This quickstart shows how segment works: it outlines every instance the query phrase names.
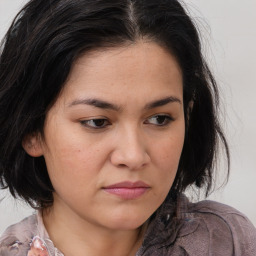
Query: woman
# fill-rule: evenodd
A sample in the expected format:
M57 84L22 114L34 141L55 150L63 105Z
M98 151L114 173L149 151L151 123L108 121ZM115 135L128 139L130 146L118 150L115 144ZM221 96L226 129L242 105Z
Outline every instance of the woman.
M232 208L215 202L205 201L194 204L190 203L182 193L190 184L210 191L218 141L222 141L229 160L228 147L217 117L218 90L215 81L202 56L197 30L179 2L174 0L147 1L143 0L132 1L108 0L58 0L54 1L32 0L20 12L6 35L0 61L0 123L1 127L0 140L0 173L2 187L8 188L14 197L20 197L39 211L35 214L7 229L0 239L0 255L42 255L46 256L63 255L138 255L256 255L256 230L246 217Z

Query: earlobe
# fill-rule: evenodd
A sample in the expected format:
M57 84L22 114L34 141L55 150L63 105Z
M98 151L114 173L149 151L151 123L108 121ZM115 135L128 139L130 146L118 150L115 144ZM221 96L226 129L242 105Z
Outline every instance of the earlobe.
M39 134L34 133L26 136L25 136L22 142L22 145L27 154L33 157L39 157L43 155L42 145L41 143L41 139L39 135Z

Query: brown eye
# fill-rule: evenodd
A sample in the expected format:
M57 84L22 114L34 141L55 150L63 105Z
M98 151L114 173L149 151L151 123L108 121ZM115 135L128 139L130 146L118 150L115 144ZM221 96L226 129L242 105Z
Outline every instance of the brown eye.
M104 128L109 125L110 125L109 121L106 119L92 119L88 120L84 120L79 122L84 126L89 127L87 128L98 129Z
M163 126L168 125L172 120L173 122L173 118L171 116L167 115L157 115L153 116L148 119L147 119L146 123L151 124L158 126Z

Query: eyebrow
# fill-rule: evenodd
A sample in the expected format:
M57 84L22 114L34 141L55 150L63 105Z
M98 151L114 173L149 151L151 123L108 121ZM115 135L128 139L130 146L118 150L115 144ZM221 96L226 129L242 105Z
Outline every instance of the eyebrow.
M93 106L98 108L112 110L116 111L120 111L122 109L121 106L116 105L100 99L94 98L91 98L87 99L81 99L75 100L69 104L69 108L70 107L78 105L86 105ZM170 103L174 103L175 102L181 104L182 104L181 100L176 97L175 97L172 96L168 97L150 102L145 105L144 109L148 110L166 105Z
M120 109L120 107L114 104L107 102L106 101L94 98L88 99L79 99L74 101L69 104L69 108L70 107L77 105L88 105L103 109L107 109L117 111L121 110Z
M146 104L145 109L151 109L159 107L166 105L170 103L174 103L175 102L181 104L182 104L181 100L176 97L171 96L169 97L168 97L154 101L150 102L151 103Z

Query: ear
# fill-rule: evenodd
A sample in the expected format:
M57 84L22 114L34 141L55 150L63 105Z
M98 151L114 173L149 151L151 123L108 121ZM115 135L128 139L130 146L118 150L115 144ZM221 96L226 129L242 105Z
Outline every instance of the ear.
M22 145L27 154L33 157L39 157L43 155L43 151L42 147L41 136L37 133L33 133L24 137L24 138L22 141Z

